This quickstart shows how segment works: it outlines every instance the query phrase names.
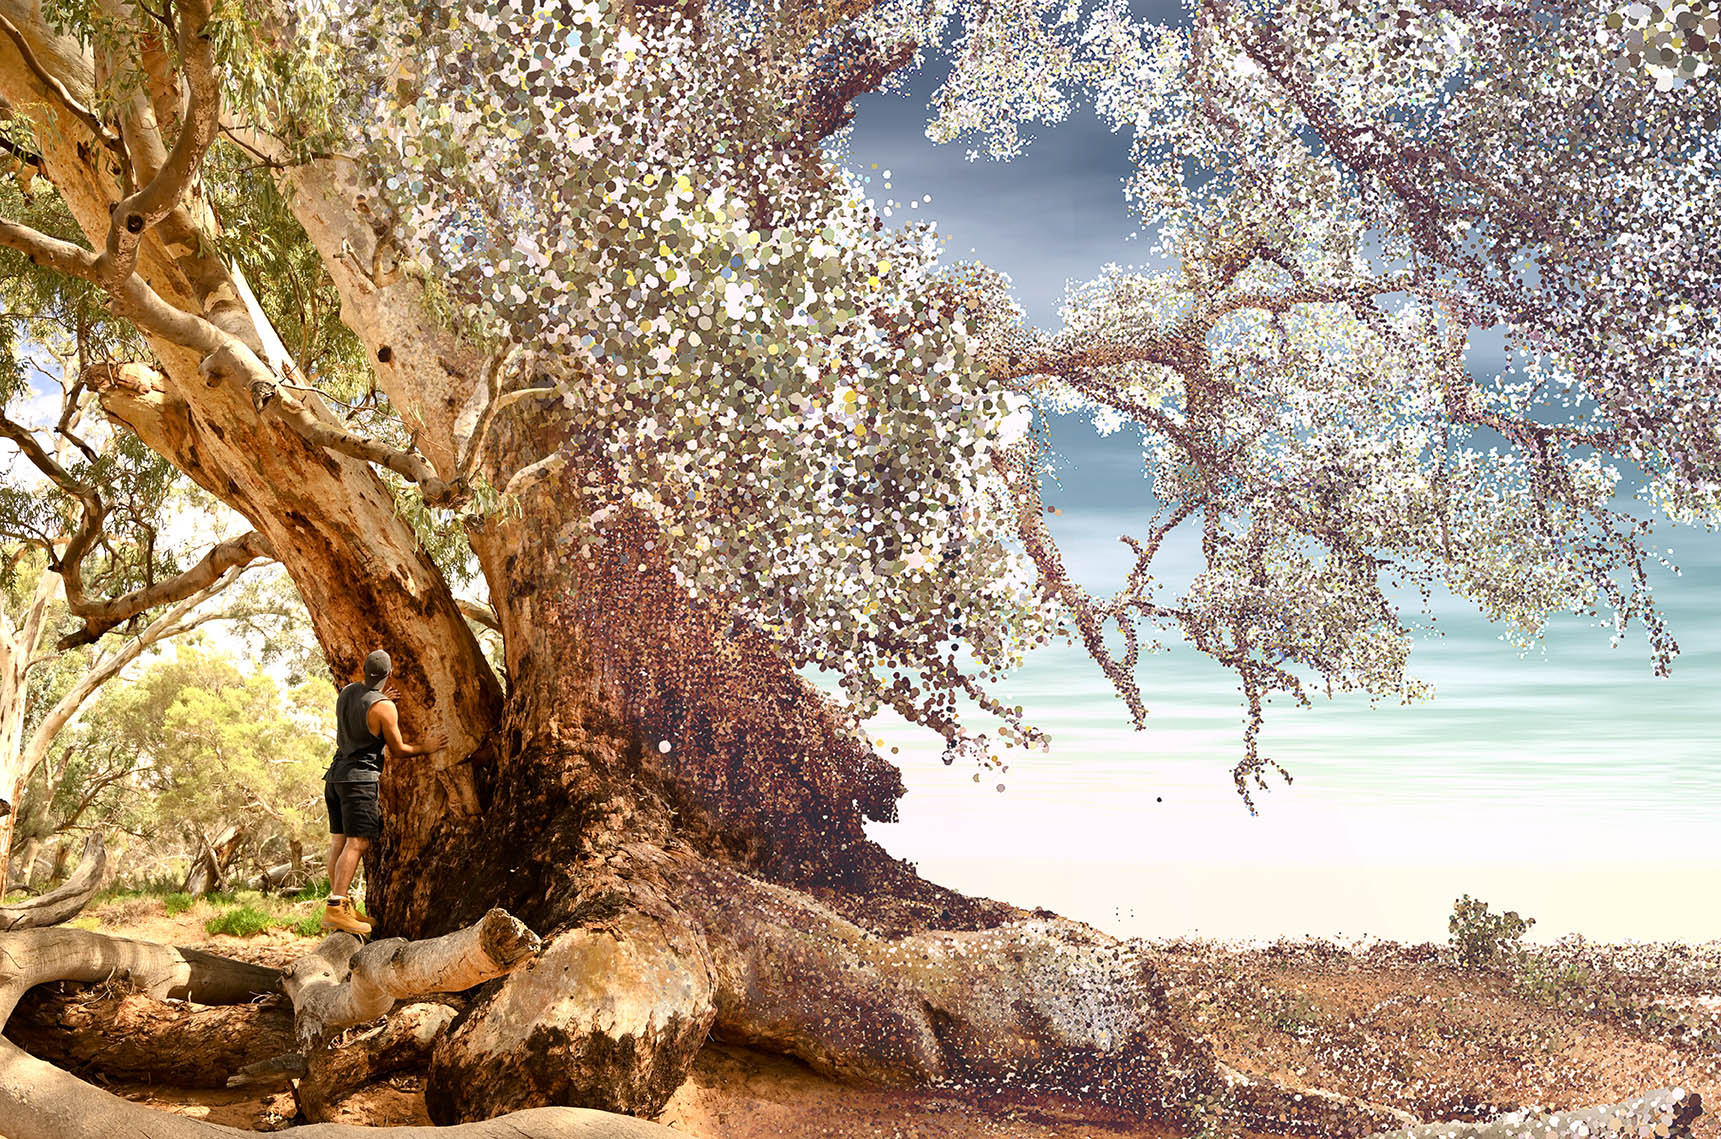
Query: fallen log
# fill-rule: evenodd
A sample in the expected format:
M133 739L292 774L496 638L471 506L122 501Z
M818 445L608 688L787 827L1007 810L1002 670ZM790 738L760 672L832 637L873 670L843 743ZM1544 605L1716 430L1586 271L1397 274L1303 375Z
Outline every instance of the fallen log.
M1701 1096L1683 1088L1660 1089L1621 1103L1551 1112L1516 1111L1485 1122L1456 1122L1424 1124L1371 1137L1375 1139L1636 1139L1640 1136L1653 1136L1659 1139L1690 1139L1693 1124L1701 1113Z
M23 994L36 985L59 980L92 981L123 975L145 991L208 1004L228 1003L240 986L232 970L216 967L206 954L201 961L169 947L108 937L83 930L34 929L0 934L0 1029L4 1026ZM148 1135L155 1139L221 1139L250 1133L152 1109L115 1097L26 1052L0 1037L0 1128L9 1139L107 1139L120 1135ZM382 1129L335 1124L314 1124L283 1131L294 1139L510 1139L671 1139L681 1133L640 1119L587 1109L538 1108L450 1128L411 1127ZM411 960L431 957L406 951L428 943L401 943L390 951Z
M91 833L86 839L79 864L63 885L48 893L10 905L0 907L0 931L6 931L48 927L59 924L75 916L102 887L106 874L106 850L99 833Z
M43 986L26 995L7 1025L6 1035L36 1057L63 1067L99 1073L103 1078L199 1088L224 1088L231 1074L294 1048L291 1006L279 996L261 1002L205 1006L166 1001L140 992L117 993L79 989L62 993Z

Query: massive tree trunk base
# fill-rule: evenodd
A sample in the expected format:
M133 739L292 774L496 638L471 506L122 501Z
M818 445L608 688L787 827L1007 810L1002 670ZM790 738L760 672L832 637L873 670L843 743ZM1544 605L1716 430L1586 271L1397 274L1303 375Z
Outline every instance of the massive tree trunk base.
M427 1108L438 1123L474 1119L535 1102L572 1103L652 1116L680 1084L709 1032L726 1041L793 1056L823 1075L860 1084L1061 1092L1139 1117L1198 1127L1215 1113L1274 1134L1362 1135L1417 1122L1401 1112L1319 1092L1252 1081L1229 1071L1186 1029L1147 953L1074 921L1022 914L991 928L882 936L799 891L756 879L694 855L635 844L612 857L604 889L610 912L589 898L584 922L554 933L531 966L482 992L436 1047L426 1086Z

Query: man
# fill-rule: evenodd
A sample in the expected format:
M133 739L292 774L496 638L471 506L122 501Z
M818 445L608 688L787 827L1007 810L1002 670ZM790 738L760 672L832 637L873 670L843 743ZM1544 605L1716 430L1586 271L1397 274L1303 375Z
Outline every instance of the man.
M387 753L397 758L430 754L446 745L446 737L438 735L421 746L407 745L401 737L395 703L382 689L392 670L391 658L381 649L369 653L363 664L363 682L346 685L337 696L337 751L325 778L325 800L329 812L331 836L329 865L331 888L321 925L324 930L338 930L363 936L371 932L371 919L357 912L347 892L365 851L381 831L378 789L386 744Z

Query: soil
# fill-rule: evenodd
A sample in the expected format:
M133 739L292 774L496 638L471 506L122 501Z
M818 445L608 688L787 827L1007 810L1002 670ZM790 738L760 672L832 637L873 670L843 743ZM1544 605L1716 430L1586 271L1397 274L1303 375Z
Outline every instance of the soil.
M1181 939L1151 943L1189 1022L1234 1069L1296 1086L1316 1087L1399 1107L1427 1120L1479 1119L1518 1107L1557 1109L1618 1101L1658 1088L1680 1086L1700 1093L1708 1109L1695 1127L1696 1139L1721 1139L1721 945L1600 945L1574 940L1461 968L1446 946L1308 941L1250 945ZM713 1041L658 1120L700 1139L774 1139L786 1135L860 1139L1102 1139L1168 1139L1179 1131L1043 1094L858 1088L825 1079L797 1062ZM284 966L314 942L280 929L249 938L205 935L200 922L132 899L93 911L104 932L199 948L262 964ZM295 1109L291 1094L201 1091L107 1083L108 1089L152 1106L246 1129L274 1130L286 1125ZM380 1125L427 1124L419 1076L405 1073L372 1085L342 1102L340 1122Z

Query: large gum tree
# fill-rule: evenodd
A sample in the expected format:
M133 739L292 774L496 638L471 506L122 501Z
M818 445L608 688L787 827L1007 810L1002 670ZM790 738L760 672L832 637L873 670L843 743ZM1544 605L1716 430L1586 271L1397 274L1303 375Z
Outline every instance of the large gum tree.
M59 236L0 219L0 238L47 272L91 281L149 343L143 357L90 369L106 413L247 519L298 584L337 678L378 643L392 651L410 733L445 727L448 750L385 776L386 833L367 864L370 902L386 931L422 938L504 906L546 935L535 964L492 983L438 1044L426 1099L443 1122L552 1102L652 1113L710 1035L783 1052L845 1079L1027 1082L1180 1119L1220 1104L1273 1127L1356 1132L1394 1118L1362 1104L1235 1079L1180 1022L1147 955L1083 926L940 889L866 839L863 820L892 818L901 780L856 726L886 705L992 763L956 700L975 701L1011 743L1040 737L990 686L1025 651L1056 636L1079 637L1142 724L1133 665L1157 634L1178 634L1236 671L1246 701L1237 786L1246 798L1270 766L1256 739L1266 701L1313 686L1413 696L1403 596L1444 586L1532 636L1547 612L1600 607L1644 623L1661 666L1674 652L1648 596L1644 517L1621 498L1624 463L1648 504L1684 520L1716 518L1721 415L1716 383L1713 138L1720 104L1701 26L1662 53L1655 30L1577 2L1199 0L1186 31L1135 22L1124 5L1060 0L474 4L0 3L0 83L9 149L53 184L79 230ZM1132 197L1175 265L1155 275L1108 269L1071 298L1060 330L1027 328L998 273L940 262L927 228L887 226L838 157L851 103L950 49L928 134L1012 155L1023 123L1060 118L1079 96L1133 135ZM1035 408L1084 409L1140 432L1152 485L1127 578L1107 597L1075 585L1044 522ZM366 431L325 396L322 356L303 333L334 311L392 421ZM440 525L461 530L488 586L489 611L459 603L424 538ZM1182 530L1198 535L1204 568L1174 596L1156 580L1154 556ZM1465 366L1471 329L1504 329L1511 367L1480 378ZM479 650L469 613L501 630L501 675ZM849 700L828 699L799 674L809 664L837 671Z

